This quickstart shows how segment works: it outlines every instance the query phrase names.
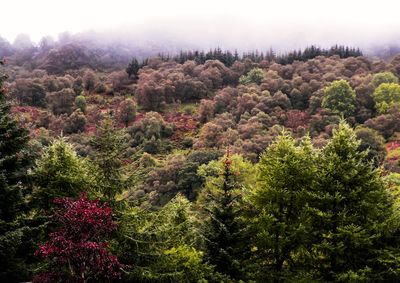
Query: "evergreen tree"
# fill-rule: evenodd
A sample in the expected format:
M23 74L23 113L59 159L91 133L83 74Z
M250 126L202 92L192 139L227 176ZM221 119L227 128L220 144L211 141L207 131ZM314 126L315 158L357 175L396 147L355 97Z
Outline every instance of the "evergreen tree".
M310 223L307 202L308 192L313 185L313 177L316 172L315 153L308 139L304 139L300 146L296 146L294 139L284 131L265 152L261 157L259 165L259 175L257 185L250 196L249 201L256 211L252 223L254 230L255 259L259 265L256 276L261 282L295 282L302 277L302 268L306 262L306 248L310 240Z
M27 170L29 165L28 144L29 139L27 130L19 126L17 122L10 113L10 106L6 101L5 92L3 88L4 75L0 73L0 282L15 282L26 279L27 269L25 265L25 253L23 245L25 241L29 241L24 238L29 231L29 227L24 227L23 223L18 220L22 213L24 192L23 192L26 181Z
M207 219L204 224L205 236L206 257L211 264L215 266L215 270L220 273L228 276L233 280L237 280L243 277L242 259L244 258L245 249L244 224L240 219L242 212L242 190L243 184L249 181L249 178L254 175L253 167L237 155L230 156L229 151L220 161L213 161L208 165L202 165L198 171L200 173L211 169L216 170L218 174L209 176L206 180L205 188L199 197L199 203L203 208Z
M6 101L3 85L4 76L0 72L0 214L1 220L8 222L14 220L19 211L19 207L22 200L22 190L21 181L25 179L28 161L27 146L29 139L27 130L19 126L18 122L14 119L10 113L10 106Z
M115 200L116 194L120 193L129 186L129 178L127 178L123 162L124 155L128 145L126 137L122 131L116 128L111 118L107 118L101 125L91 142L94 152L93 156L95 183L96 188L100 194L100 196L104 198L112 204Z
M77 156L77 155L71 144L67 143L64 138L59 138L51 143L45 150L41 158L37 161L36 166L33 172L36 186L33 195L34 203L40 208L46 210L54 206L53 203L53 199L57 197L78 197L81 192L90 188L91 184L91 179L89 176L89 169L87 161Z
M315 266L321 278L326 281L358 282L371 280L375 282L381 280L373 280L374 268L379 262L377 255L383 251L382 235L389 233L387 223L393 214L392 205L387 191L380 175L380 171L374 168L373 164L366 161L367 152L358 150L360 144L353 130L342 121L338 130L334 131L332 139L323 150L319 163L319 169L316 175L317 184L311 205L314 211L313 218L313 230L316 236L315 243L311 249L314 254Z
M133 58L131 62L126 69L126 71L129 77L137 78L138 72L142 66L141 66L136 58Z
M205 279L213 278L212 268L203 261L203 254L200 250L201 242L200 232L197 226L197 219L195 213L192 211L190 202L182 195L178 195L159 210L153 210L145 205L128 207L121 216L119 233L120 237L117 246L120 256L121 263L129 264L125 274L127 282L208 282Z

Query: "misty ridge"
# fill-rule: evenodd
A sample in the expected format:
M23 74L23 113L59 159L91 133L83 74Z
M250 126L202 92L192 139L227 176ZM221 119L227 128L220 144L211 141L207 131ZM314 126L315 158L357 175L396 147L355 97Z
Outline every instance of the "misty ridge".
M350 32L337 34L331 33L327 30L323 32L299 32L295 29L285 32L281 37L269 30L254 35L245 28L239 29L233 34L221 31L224 27L210 28L207 33L203 30L185 31L175 27L165 31L156 27L143 27L140 31L128 27L109 30L93 30L77 33L64 32L59 34L56 39L51 36L45 36L35 43L28 34L20 34L11 42L0 36L0 58L5 58L15 65L24 66L32 70L36 68L47 69L48 61L54 59L65 61L68 54L75 58L70 62L70 69L85 67L112 69L124 69L134 56L141 62L151 57L162 56L168 58L173 58L181 53L194 51L207 52L217 49L233 53L238 53L241 57L252 53L267 54L272 52L278 56L284 56L291 52L297 52L312 46L328 50L335 45L346 46L360 50L363 55L376 59L390 59L400 52L400 37L394 32L387 32L380 36L372 36L368 39L364 36L352 36ZM227 31L230 27L225 27Z

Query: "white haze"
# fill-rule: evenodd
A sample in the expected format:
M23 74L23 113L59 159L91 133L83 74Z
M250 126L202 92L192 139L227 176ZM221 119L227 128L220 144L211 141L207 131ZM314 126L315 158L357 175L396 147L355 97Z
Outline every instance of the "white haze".
M362 1L358 0L337 0L333 1L315 0L280 0L276 1L248 0L244 1L226 0L201 0L197 1L187 0L115 0L111 1L101 0L10 0L0 3L1 14L0 19L0 36L12 42L19 33L29 34L33 41L38 42L42 36L50 35L56 38L59 33L66 31L73 33L92 31L116 38L130 37L130 40L142 41L155 40L159 45L164 40L170 42L183 43L203 48L207 48L219 46L223 48L238 48L244 50L265 49L271 47L276 49L299 48L311 44L329 46L336 43L362 47L387 44L399 43L400 33L399 0Z

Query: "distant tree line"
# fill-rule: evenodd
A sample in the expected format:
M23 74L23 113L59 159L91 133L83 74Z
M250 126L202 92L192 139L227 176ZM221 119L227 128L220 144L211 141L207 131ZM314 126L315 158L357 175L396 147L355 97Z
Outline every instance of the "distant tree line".
M203 64L208 60L218 60L228 67L232 66L235 61L242 61L249 59L256 63L266 60L271 62L273 61L282 65L290 64L296 61L306 61L314 58L318 56L332 56L336 55L343 58L363 56L362 51L358 48L340 45L336 45L327 49L312 45L302 50L295 50L278 55L271 49L265 52L259 52L258 50L249 52L245 52L240 55L237 50L233 52L229 50L223 50L220 48L211 49L207 52L198 50L180 51L179 54L172 56L169 54L159 53L158 56L163 61L172 61L182 64L189 60L195 61L198 64ZM136 58L133 58L127 69L127 73L131 76L136 74L140 68L147 65L148 59L143 60L140 64Z

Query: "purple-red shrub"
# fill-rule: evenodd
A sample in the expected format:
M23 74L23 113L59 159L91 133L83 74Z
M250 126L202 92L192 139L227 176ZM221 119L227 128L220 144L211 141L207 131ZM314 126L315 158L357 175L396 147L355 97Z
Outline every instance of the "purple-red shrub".
M116 257L107 251L108 244L104 240L107 236L116 229L116 225L112 219L112 209L98 200L89 200L86 195L82 195L78 200L72 200L67 198L57 199L54 201L62 208L54 213L53 218L60 226L55 232L49 234L49 240L38 248L35 254L48 261L47 271L39 274L32 280L36 282L103 282L119 277L121 265Z

